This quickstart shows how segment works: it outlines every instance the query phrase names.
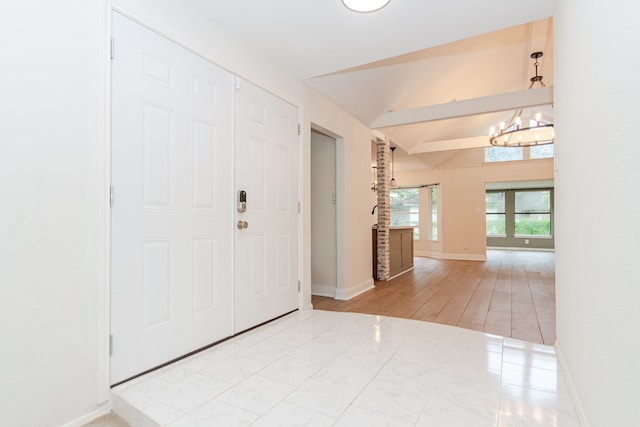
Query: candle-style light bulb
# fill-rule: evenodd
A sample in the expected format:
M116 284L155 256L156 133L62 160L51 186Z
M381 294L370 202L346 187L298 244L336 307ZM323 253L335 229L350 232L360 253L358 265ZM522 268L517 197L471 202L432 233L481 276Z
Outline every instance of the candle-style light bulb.
M490 129L489 134L491 136L493 136L495 133L496 129L493 125Z
M541 120L541 116L542 117L540 112L536 112L538 113L535 113L535 119L537 123L538 124L539 124Z
M505 128L505 122L503 121L502 120L499 124L499 126L500 130L504 130Z

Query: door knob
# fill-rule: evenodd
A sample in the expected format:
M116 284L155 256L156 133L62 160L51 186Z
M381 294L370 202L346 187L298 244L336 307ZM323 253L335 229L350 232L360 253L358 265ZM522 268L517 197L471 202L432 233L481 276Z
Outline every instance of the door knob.
M238 229L244 229L248 228L248 222L244 221L238 221L237 225Z

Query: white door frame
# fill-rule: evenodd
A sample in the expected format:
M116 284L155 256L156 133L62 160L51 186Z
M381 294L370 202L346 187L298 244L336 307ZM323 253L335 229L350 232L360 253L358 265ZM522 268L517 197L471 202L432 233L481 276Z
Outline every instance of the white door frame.
M110 310L111 220L110 194L111 172L111 134L110 130L111 120L111 64L110 59L112 32L112 13L117 12L170 40L199 56L236 75L249 81L254 81L233 71L233 66L224 64L207 54L192 47L173 31L157 23L148 21L137 11L131 9L117 0L104 0L100 19L103 37L101 45L99 121L98 162L98 187L102 193L99 198L98 239L99 260L98 269L98 317L97 321L98 339L98 355L97 404L101 407L110 408L110 332L111 314ZM303 282L298 297L298 310L304 309L305 273L303 259L303 222L304 214L303 193L304 179L303 158L303 107L299 101L261 84L253 83L298 108L298 120L301 125L301 131L298 137L298 198L302 207L298 220L298 263L300 280Z

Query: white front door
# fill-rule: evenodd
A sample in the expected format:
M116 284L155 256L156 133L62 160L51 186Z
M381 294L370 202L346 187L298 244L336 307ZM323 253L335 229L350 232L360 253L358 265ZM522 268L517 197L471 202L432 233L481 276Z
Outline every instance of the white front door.
M111 327L113 343L111 364L111 381L116 383L233 334L233 255L234 223L232 115L233 111L233 78L231 74L161 36L114 12L113 18L114 56L112 63L112 182L114 190L111 245ZM280 250L296 250L285 246Z
M246 191L246 212L236 212L236 220L243 228L236 227L235 272L235 332L241 331L296 309L298 304L298 109L293 106L246 81L239 81L235 102L235 177L236 199L239 191Z

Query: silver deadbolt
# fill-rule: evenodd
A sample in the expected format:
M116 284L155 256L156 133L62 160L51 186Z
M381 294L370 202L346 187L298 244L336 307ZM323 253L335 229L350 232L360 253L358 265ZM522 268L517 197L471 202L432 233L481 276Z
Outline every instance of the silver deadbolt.
M237 212L242 213L246 212L247 206L247 196L246 191L242 190L238 190L237 201Z
M239 220L237 224L238 229L244 229L248 228L248 222Z

